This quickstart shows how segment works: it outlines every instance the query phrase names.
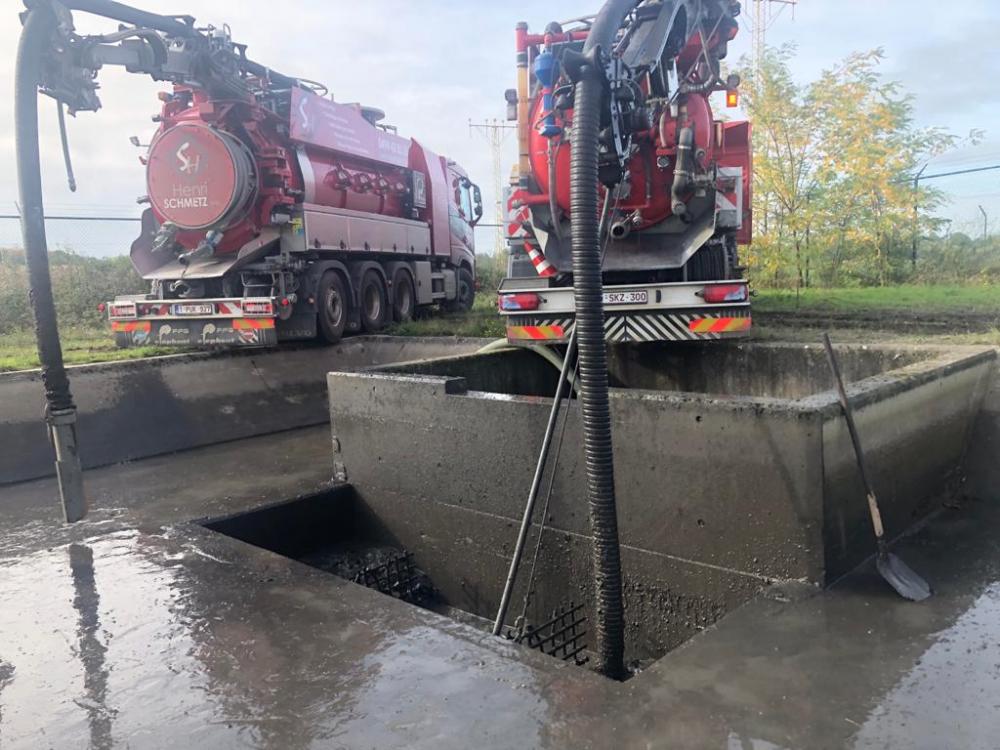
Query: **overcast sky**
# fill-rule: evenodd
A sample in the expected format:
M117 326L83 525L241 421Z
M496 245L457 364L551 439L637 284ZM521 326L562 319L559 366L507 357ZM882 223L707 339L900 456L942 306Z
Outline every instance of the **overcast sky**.
M539 31L548 22L595 11L598 0L475 2L468 0L378 1L288 0L284 2L203 0L184 6L183 0L138 0L141 7L160 13L195 13L200 24L230 24L235 39L249 45L249 56L282 72L324 81L339 101L359 101L381 107L403 135L412 136L460 162L483 187L489 210L491 161L485 139L469 132L468 122L503 117L503 90L514 85L513 28L522 19ZM885 73L916 96L919 123L945 127L962 136L975 127L988 131L984 144L937 158L927 173L1000 162L1000 95L1000 55L995 54L1000 2L991 0L801 0L793 15L788 7L769 25L768 44L797 43L796 75L807 81L851 52L881 46L886 52ZM100 73L102 111L82 114L68 123L79 190L74 194L66 188L52 101L40 99L44 175L48 213L137 215L134 198L145 190L137 151L127 140L133 133L146 142L155 128L148 118L158 110L155 94L164 84L109 68ZM0 37L0 174L0 213L13 212L16 197L12 119L14 52L19 31L14 2L8 2ZM991 229L1000 228L1000 173L934 181L956 198L948 212L957 230L980 231L979 205L991 216ZM70 226L50 223L50 244L68 243L84 253L105 255L125 252L135 229L130 225L74 223ZM749 50L749 9L730 57L734 60ZM0 221L0 244L18 244L17 222ZM77 29L89 33L114 28L78 14ZM510 137L504 167L507 175L516 149ZM491 251L491 235L481 232L481 250Z

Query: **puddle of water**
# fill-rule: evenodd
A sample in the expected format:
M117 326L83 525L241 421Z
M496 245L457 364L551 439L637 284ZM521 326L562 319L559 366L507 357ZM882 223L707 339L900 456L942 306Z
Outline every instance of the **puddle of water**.
M311 587L296 565L268 555L264 571L215 562L218 550L184 534L126 531L0 560L0 717L0 747L175 748L179 740L191 747L405 746L408 733L418 728L424 738L445 737L449 725L420 699L418 684L429 680L454 690L453 700L440 708L488 717L487 706L519 716L518 741L525 747L537 746L547 712L545 701L538 698L537 671L419 622L408 622L380 607L332 596L328 584ZM470 662L488 670L490 677L469 675ZM493 692L502 686L521 685L523 690Z
M919 748L961 748L996 747L1000 729L1000 642L997 637L1000 627L1000 582L988 587L952 625L938 634L910 671L902 676L866 718L854 739L854 748L915 747L913 737L920 736Z

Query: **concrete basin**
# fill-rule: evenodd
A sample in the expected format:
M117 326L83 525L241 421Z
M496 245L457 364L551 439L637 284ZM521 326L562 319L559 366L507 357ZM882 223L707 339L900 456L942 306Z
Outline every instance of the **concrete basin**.
M874 548L865 501L844 422L820 346L747 343L730 345L626 346L610 350L616 477L626 594L629 659L657 658L750 599L765 585L829 584L869 557ZM494 614L554 391L557 370L531 351L517 350L456 356L359 372L333 372L328 377L336 475L352 484L359 500L400 546L412 551L451 605L486 618ZM838 348L889 534L903 534L959 490L975 418L993 372L996 352L984 347L847 346ZM568 601L590 603L590 532L586 506L579 408L570 407L526 614L537 621ZM518 614L529 587L525 571L511 611ZM533 531L527 549L533 553L537 536Z

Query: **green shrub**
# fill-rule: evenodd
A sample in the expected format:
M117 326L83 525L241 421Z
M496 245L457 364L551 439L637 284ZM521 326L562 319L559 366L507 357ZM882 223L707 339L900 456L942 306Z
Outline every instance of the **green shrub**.
M84 327L99 327L105 324L104 315L97 310L98 303L112 299L119 294L140 293L146 291L147 285L135 271L128 257L96 258L81 256L66 250L54 250L49 253L50 273L57 313L61 325ZM27 271L23 251L19 249L1 249L0 254L0 334L29 328L32 320L28 291Z

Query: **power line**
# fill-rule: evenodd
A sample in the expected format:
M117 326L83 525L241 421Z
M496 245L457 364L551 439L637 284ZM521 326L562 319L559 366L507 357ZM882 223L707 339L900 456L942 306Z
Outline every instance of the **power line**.
M950 176L988 171L993 170L1000 169L1000 165L993 165L989 166L968 169L939 173L923 176L919 179L924 180Z
M944 177L981 172L1000 169L1000 165L992 165L981 167L924 175L910 176L898 178L891 181L894 183L908 183L917 180L921 181Z
M93 216L48 215L43 219L58 221L112 221L135 222L140 222L142 218L136 217ZM20 220L21 216L17 214L0 214L0 219L11 219Z

